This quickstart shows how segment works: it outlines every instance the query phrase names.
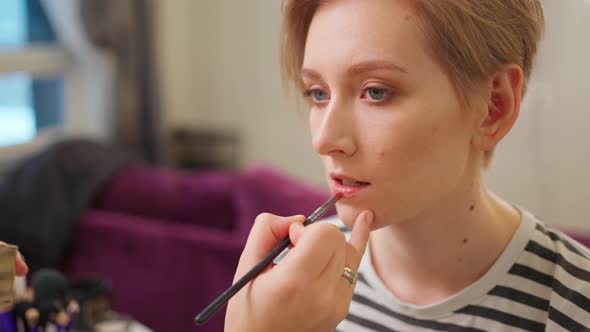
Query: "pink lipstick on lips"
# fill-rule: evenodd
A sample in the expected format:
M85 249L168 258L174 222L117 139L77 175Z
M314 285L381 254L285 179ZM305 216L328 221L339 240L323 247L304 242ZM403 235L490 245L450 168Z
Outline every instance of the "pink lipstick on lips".
M331 186L333 194L342 194L344 198L351 198L370 185L370 183L355 179L351 178L341 174L332 173L330 174L331 182Z

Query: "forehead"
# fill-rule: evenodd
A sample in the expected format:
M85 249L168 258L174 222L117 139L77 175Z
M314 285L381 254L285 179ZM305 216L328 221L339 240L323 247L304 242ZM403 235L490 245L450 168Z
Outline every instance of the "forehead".
M417 26L417 22L414 14L405 0L337 0L322 4L318 9L311 23L307 38L303 62L304 67L314 67L344 61L352 65L357 62L386 60L396 62L403 67L412 60L424 59L425 53L422 35Z

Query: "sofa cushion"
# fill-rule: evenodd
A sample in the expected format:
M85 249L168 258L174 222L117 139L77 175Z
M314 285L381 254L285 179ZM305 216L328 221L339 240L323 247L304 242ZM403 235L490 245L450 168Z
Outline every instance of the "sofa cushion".
M232 194L237 176L236 173L221 171L185 171L165 169L160 167L134 166L123 169L107 184L94 203L94 208L97 209L183 223L219 228L228 230L233 228L235 219L235 213L232 201Z

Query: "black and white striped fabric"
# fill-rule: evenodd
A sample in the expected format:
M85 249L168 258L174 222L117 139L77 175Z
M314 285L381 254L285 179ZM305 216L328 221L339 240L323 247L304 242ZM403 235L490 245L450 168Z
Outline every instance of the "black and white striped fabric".
M590 331L590 251L564 234L540 222L531 213L522 210L523 219L513 238L499 259L481 279L454 296L442 302L428 306L418 306L402 303L386 288L377 276L371 263L368 249L359 269L358 280L348 316L336 327L338 332L389 331L495 331ZM326 221L339 224L337 218Z

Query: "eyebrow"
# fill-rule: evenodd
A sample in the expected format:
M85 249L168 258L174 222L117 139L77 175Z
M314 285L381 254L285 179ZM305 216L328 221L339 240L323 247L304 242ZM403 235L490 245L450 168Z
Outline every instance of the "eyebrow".
M385 61L368 61L355 64L346 71L350 75L357 75L368 72L383 70L387 70L400 72L406 74L408 73L407 69L394 63ZM312 79L321 79L321 75L315 70L306 68L301 68L301 78L306 77Z
M348 70L348 74L359 74L367 72L382 70L388 70L401 72L407 75L408 71L405 68L394 63L385 61L367 61L365 62L361 62L354 65Z
M308 78L314 80L319 80L321 79L321 75L316 71L312 69L302 68L301 71L301 78Z

